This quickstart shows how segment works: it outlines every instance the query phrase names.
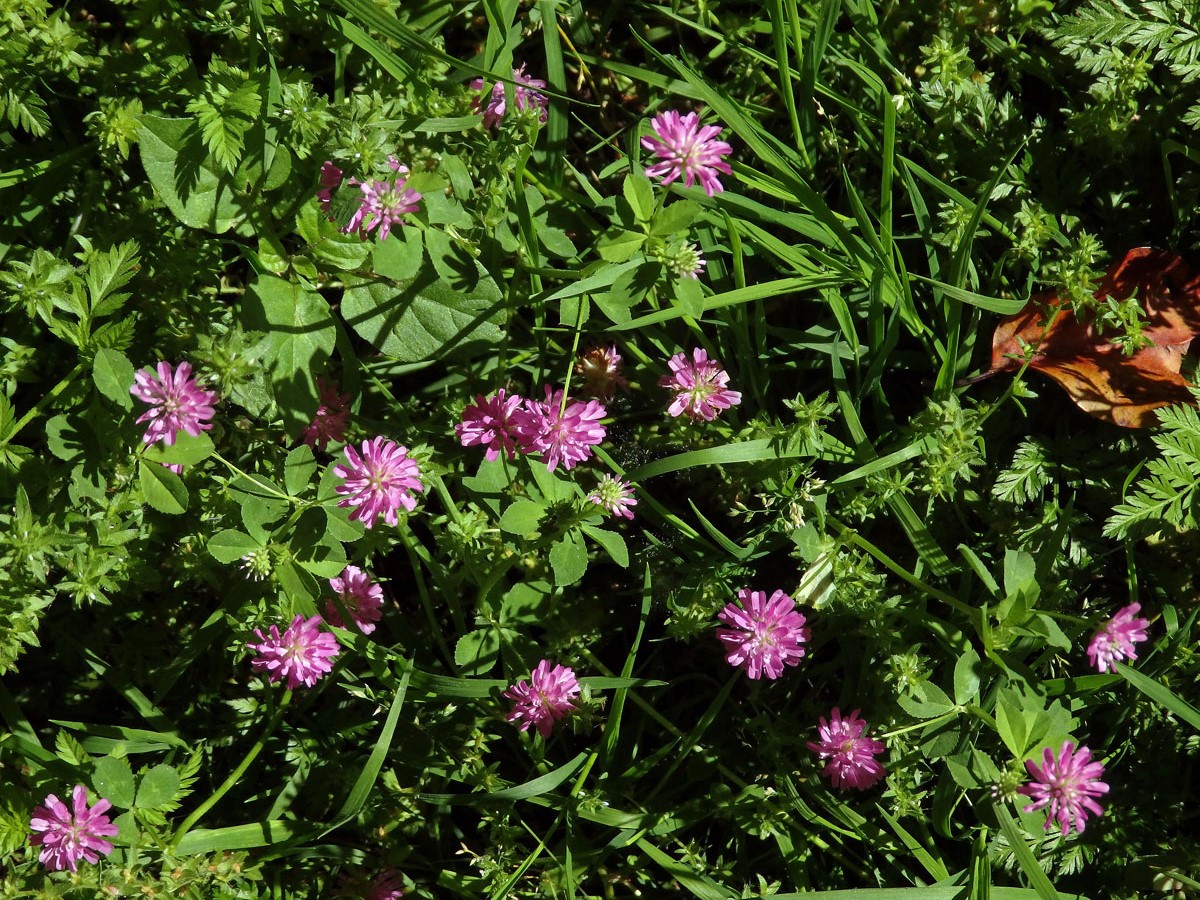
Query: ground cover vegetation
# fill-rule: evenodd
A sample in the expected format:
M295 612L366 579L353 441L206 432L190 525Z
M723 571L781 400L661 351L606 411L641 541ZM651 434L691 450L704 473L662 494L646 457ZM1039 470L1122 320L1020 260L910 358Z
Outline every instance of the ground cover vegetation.
M862 900L1192 896L1200 889L1196 620L1200 430L1187 351L1200 326L1200 18L1187 0L1066 2L502 0L100 0L96 3L1 0L0 34L0 897L743 898L827 893Z

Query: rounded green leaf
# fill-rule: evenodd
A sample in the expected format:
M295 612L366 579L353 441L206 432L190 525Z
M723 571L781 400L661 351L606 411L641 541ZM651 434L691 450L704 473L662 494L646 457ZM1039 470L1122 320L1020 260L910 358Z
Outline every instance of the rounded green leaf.
M168 765L161 764L152 768L143 776L137 789L136 806L142 809L159 809L175 800L179 788L180 780L177 770Z
M109 756L97 761L93 779L93 787L100 796L110 801L115 808L130 809L134 804L135 795L134 778L128 760Z
M143 460L139 467L139 481L145 501L153 508L161 512L174 515L184 513L188 504L188 493L179 476L158 463Z

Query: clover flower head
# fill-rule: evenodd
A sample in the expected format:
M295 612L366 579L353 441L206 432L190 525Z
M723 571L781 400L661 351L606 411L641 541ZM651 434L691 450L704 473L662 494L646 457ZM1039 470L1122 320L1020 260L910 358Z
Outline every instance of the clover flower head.
M690 418L711 421L720 411L741 403L741 393L728 389L729 375L719 362L709 359L705 350L698 346L693 352L691 361L681 352L676 354L667 362L672 374L660 378L659 385L674 392L674 398L667 412L673 417L687 414Z
M842 718L839 708L835 707L831 710L829 722L822 716L819 721L819 742L807 742L808 748L818 754L821 759L827 762L822 774L828 778L833 786L842 789L852 788L866 790L880 781L886 775L886 768L874 758L885 750L885 746L881 741L862 736L868 724L859 717L859 710L854 710L848 718Z
M217 393L202 389L192 377L192 369L189 363L183 362L173 369L166 361L157 363L157 374L148 367L135 373L135 383L130 389L131 394L152 407L136 420L137 424L149 422L142 441L146 444L161 442L169 446L174 445L180 431L193 436L212 429L210 421L215 412L213 405L217 400Z
M344 172L330 161L326 160L322 165L319 178L319 188L316 195L322 209L327 214L331 212L332 191L340 186Z
M677 278L690 278L696 281L704 271L708 262L694 243L685 241L666 256L666 268Z
M582 353L576 363L575 371L583 380L583 393L607 404L612 401L616 387L627 393L630 389L627 381L621 374L622 358L614 344L607 347L594 346Z
M561 463L564 469L570 469L589 458L593 452L591 448L604 440L606 429L600 422L606 414L606 407L594 399L585 402L568 399L564 407L562 391L545 386L546 402L527 400L523 410L518 410L516 422L517 440L524 453L541 453L549 470L553 471Z
M797 611L795 601L781 590L775 590L768 600L765 592L743 589L738 592L738 604L728 603L717 616L729 628L717 628L717 637L725 646L727 663L745 669L749 678L757 680L764 675L769 679L779 678L787 666L795 666L806 653L804 645L811 637L805 616Z
M378 227L380 240L386 240L393 226L403 223L403 216L418 209L422 195L406 186L408 169L389 156L389 165L398 175L390 181L374 179L362 182L352 180L349 184L356 184L362 194L359 206L341 230L346 234L357 232L364 240L372 230Z
M490 461L497 459L502 450L510 460L515 456L515 449L517 442L517 419L514 415L524 402L519 395L507 395L505 389L500 389L491 397L477 396L474 403L464 410L462 421L455 426L455 430L463 447L477 445L486 446L485 458Z
M1018 792L1035 801L1022 809L1026 813L1049 807L1044 829L1049 830L1056 821L1063 836L1073 828L1080 834L1085 830L1088 813L1098 816L1103 815L1103 809L1094 799L1109 792L1109 785L1100 780L1105 770L1101 763L1091 761L1091 752L1087 747L1079 746L1078 751L1072 742L1066 741L1056 757L1049 747L1043 750L1043 765L1039 767L1031 760L1025 760L1025 769L1034 781L1018 788Z
M548 739L551 735L555 722L562 720L577 709L571 701L580 694L581 689L572 668L553 664L543 659L533 671L528 682L522 680L504 692L505 697L514 701L514 706L506 720L519 723L520 731L527 731L531 725L536 727L541 736Z
M371 875L361 871L351 875L343 875L335 896L365 900L399 900L404 894L401 876L391 868Z
M297 614L282 636L276 625L270 625L268 636L259 629L254 630L261 643L249 643L247 647L259 655L250 662L253 670L266 673L268 681L275 682L287 678L287 689L292 690L302 685L312 687L321 677L332 669L332 660L341 652L336 638L332 633L321 630L322 618L315 615L307 619Z
M417 506L413 491L424 491L416 461L409 457L406 447L400 446L393 441L378 436L362 443L358 451L350 444L343 449L346 461L333 469L334 474L344 481L335 487L336 493L348 495L337 504L353 510L349 518L361 520L366 528L372 528L380 514L388 525L398 524L398 510L403 509L410 512Z
M329 585L357 626L365 634L370 634L375 630L376 624L382 617L383 594L382 588L371 580L370 576L357 566L348 565L338 577L329 580ZM346 627L336 604L331 600L326 602L326 617L330 624L337 627Z
M525 73L525 64L521 66L513 70L512 77L514 83L512 87L514 103L517 111L536 109L539 121L544 124L548 117L548 99L535 89L547 87L545 81L529 77ZM470 88L477 93L470 103L475 112L483 111L483 124L485 128L492 128L499 124L507 112L505 85L501 81L492 87L485 107L483 99L486 95L484 78L476 78L470 84Z
M241 557L241 567L249 579L260 582L270 576L273 570L273 562L271 552L268 547L259 547Z
M109 800L101 798L94 806L88 807L86 787L80 784L73 788L71 809L54 794L49 794L41 804L33 809L30 824L32 846L40 847L39 860L48 871L68 870L74 874L81 859L91 864L97 863L100 855L108 855L115 847L104 838L117 835L118 829L105 814L112 806Z
M713 126L701 126L698 114L693 111L682 117L678 111L667 111L651 119L651 126L657 137L642 137L642 147L653 152L661 161L645 168L648 177L662 177L662 184L666 185L681 177L689 188L697 179L709 197L724 189L716 173L731 174L731 167L722 159L733 151L728 143L716 139L723 129Z
M1134 644L1148 640L1146 630L1150 624L1148 620L1137 616L1141 608L1140 603L1133 603L1122 608L1099 630L1093 636L1087 649L1087 654L1092 665L1101 673L1115 669L1115 663L1124 659L1135 660L1137 656Z
M612 475L605 475L596 488L587 498L591 502L605 509L614 516L623 517L631 520L635 517L632 508L637 505L632 486L627 482Z
M319 394L319 404L311 422L301 433L302 442L324 451L331 441L336 443L344 440L349 421L349 394L340 394L336 382L327 381L324 377L318 376L317 383Z

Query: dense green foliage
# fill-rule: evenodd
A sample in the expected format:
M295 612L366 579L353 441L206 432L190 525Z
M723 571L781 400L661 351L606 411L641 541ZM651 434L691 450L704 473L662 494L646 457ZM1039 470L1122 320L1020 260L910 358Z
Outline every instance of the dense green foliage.
M1197 653L1200 421L1191 407L1163 411L1161 430L1131 432L1087 418L1052 383L1023 372L967 384L988 365L994 323L1051 290L1129 349L1146 344L1138 302L1097 303L1093 286L1108 263L1136 245L1165 247L1200 265L1200 18L1189 0L935 4L921 0L616 1L506 0L110 0L92 5L0 0L0 792L0 896L367 897L362 880L388 868L402 874L408 897L762 897L861 888L861 899L1127 897L1199 890ZM535 457L488 463L453 430L476 395L569 386L581 351L617 345L631 386L608 405L607 438L587 465L551 472ZM320 404L318 379L334 379L352 399L348 441L390 436L418 460L425 489L413 514L365 530L337 501L339 446L314 450L299 439ZM372 570L388 599L377 631L342 630L335 672L293 696L250 671L253 631L325 610L329 581L351 563ZM793 595L813 629L807 657L777 680L752 681L724 660L715 616L744 587ZM1021 813L1025 762L1068 740L1091 747L1112 789L1082 835L1043 831L1045 812ZM76 874L46 874L29 842L32 808L80 783L113 802L117 850ZM651 115L697 109L734 147L724 193L659 184L643 174ZM145 446L134 371L186 359L220 400L210 433ZM356 186L344 184L327 218L315 196L326 159L360 181L390 176L389 157L407 165L422 206L385 240L343 233ZM886 746L887 779L864 793L832 789L807 745L832 707L859 709ZM503 692L544 658L573 667L585 686L579 709L547 740L509 724ZM743 402L709 423L665 416L667 359L699 345L724 362ZM1084 653L1089 637L1119 608L1137 601L1153 626L1132 667L1095 675ZM469 81L504 79L519 65L548 82L549 120L516 110L484 129ZM637 485L636 519L611 519L585 498L609 471ZM698 281L683 274L692 244L708 259Z

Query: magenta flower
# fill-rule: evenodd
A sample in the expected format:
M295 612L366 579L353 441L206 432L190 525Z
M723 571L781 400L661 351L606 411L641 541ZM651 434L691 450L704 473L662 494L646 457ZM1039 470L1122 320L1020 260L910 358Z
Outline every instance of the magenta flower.
M114 849L113 844L102 838L116 836L119 830L104 813L112 807L110 801L102 798L92 807L88 808L86 787L77 784L72 791L72 811L54 794L49 794L40 806L34 808L30 823L32 846L42 847L38 860L50 871L68 870L75 874L80 858L91 864L97 863L100 854L107 855Z
M666 185L683 176L687 188L697 179L709 197L724 189L715 173L731 174L731 167L721 159L733 151L728 143L715 139L723 129L713 126L701 126L698 114L694 112L682 116L676 111L667 111L652 119L652 127L657 137L642 137L641 144L645 149L653 151L661 160L645 169L646 176L663 177L662 184Z
M377 517L383 515L386 524L396 525L398 521L397 513L400 507L410 512L417 506L413 491L424 491L417 463L409 457L406 448L382 437L378 436L362 443L359 452L349 445L344 448L346 462L335 467L333 473L345 481L334 488L337 493L347 495L337 506L354 509L349 518L361 520L367 529L373 527Z
M1115 669L1115 663L1124 659L1135 660L1137 656L1134 644L1147 640L1146 628L1151 624L1146 618L1136 617L1141 608L1140 603L1133 603L1122 608L1093 636L1087 649L1087 654L1092 665L1101 673Z
M349 565L343 571L340 576L329 580L330 587L339 597L344 607L360 630L365 634L373 633L382 616L383 595L382 588L357 566ZM326 618L331 625L338 627L345 627L337 605L330 599L326 604Z
M691 362L682 351L674 355L668 362L672 374L659 378L659 385L675 392L675 397L667 411L673 418L686 413L690 418L711 421L720 411L741 403L741 393L727 389L729 375L719 362L709 359L705 349L698 347L693 350Z
M515 414L524 400L518 395L506 395L505 389L499 389L494 396L486 398L482 395L477 396L474 404L464 410L463 421L454 427L462 446L482 445L487 447L485 458L490 461L498 458L502 449L510 460L515 456L517 418Z
M743 589L738 592L739 605L728 603L718 615L720 621L731 627L717 629L717 637L725 644L727 662L731 665L744 668L749 678L758 680L764 673L769 680L782 676L785 666L795 666L807 651L802 645L810 640L810 630L805 627L806 617L795 610L795 600L778 589L767 599L765 592Z
M260 654L250 662L254 671L265 672L272 683L287 677L287 687L290 691L301 685L312 687L321 677L333 669L331 660L341 652L336 638L331 632L321 631L322 618L315 615L307 619L297 614L281 637L276 625L270 625L268 638L259 628L254 630L261 643L249 643L248 648Z
M379 874L366 886L363 896L364 900L399 900L404 894L399 875L393 871L389 870Z
M368 878L365 873L358 873L353 876L344 876L335 896L360 898L360 900L399 900L404 894L400 875L389 868Z
M573 670L568 667L554 665L543 659L533 671L529 682L521 681L504 692L505 697L516 702L514 707L507 717L507 721L520 723L520 731L526 731L532 724L544 738L549 738L555 722L563 719L577 709L570 701L578 696L581 690Z
M380 240L386 240L393 225L402 224L402 216L417 211L422 194L407 188L406 176L409 170L389 156L388 164L399 176L392 180L372 180L364 182L350 181L358 186L363 195L359 207L341 230L344 234L358 231L362 239L378 226Z
M213 405L217 400L217 393L202 389L191 376L192 369L189 363L181 362L173 371L169 363L162 361L157 364L157 374L148 367L135 373L135 383L130 389L131 394L152 407L137 419L137 423L149 422L143 440L146 445L160 441L169 446L174 445L179 432L183 431L192 436L198 436L203 431L211 430L212 426L209 422L215 412Z
M859 710L854 710L848 718L842 719L839 708L835 707L831 710L829 722L822 716L819 721L819 742L807 742L808 748L817 753L822 760L829 760L822 772L830 781L833 786L843 790L849 787L865 791L880 781L886 774L886 768L876 760L875 756L885 751L885 745L880 741L862 736L867 726L866 721L859 718Z
M544 124L548 117L548 101L546 97L534 89L546 87L546 82L526 76L524 63L518 68L513 70L512 77L515 83L512 88L515 105L518 111L537 108L539 121ZM485 92L485 82L481 77L470 82L470 88L478 94L471 101L471 108L476 112L483 108L483 124L485 128L495 128L506 114L506 95L504 82L498 83L493 86L485 109L483 103Z
M1017 788L1018 792L1030 797L1034 802L1023 808L1024 813L1050 807L1044 829L1050 830L1052 821L1057 821L1063 836L1073 827L1079 834L1085 830L1088 811L1097 816L1103 815L1103 808L1093 799L1109 792L1109 785L1099 780L1105 770L1100 762L1091 762L1091 750L1080 745L1077 752L1074 744L1069 741L1063 744L1057 759L1049 748L1043 750L1043 767L1038 766L1031 760L1025 760L1025 768L1035 782Z
M583 402L568 399L563 408L563 391L545 386L546 402L527 400L523 410L519 410L515 419L518 440L522 451L527 453L538 452L542 454L551 472L561 463L568 470L592 456L591 447L602 442L607 431L600 421L606 414L605 406L594 400Z
M319 182L320 186L316 196L323 210L329 215L331 209L332 191L340 186L343 176L343 171L328 160L322 164Z
M635 516L631 508L637 505L632 486L623 480L611 475L604 475L597 488L586 498L591 502L608 510L612 515L632 520Z
M580 355L574 370L584 381L582 392L606 404L611 402L617 387L628 394L629 388L627 380L621 375L622 359L614 344L607 347L594 346Z
M349 394L340 394L337 383L327 381L318 375L319 404L313 419L309 425L305 427L301 434L302 441L310 446L325 450L330 442L340 442L344 440L349 421Z

